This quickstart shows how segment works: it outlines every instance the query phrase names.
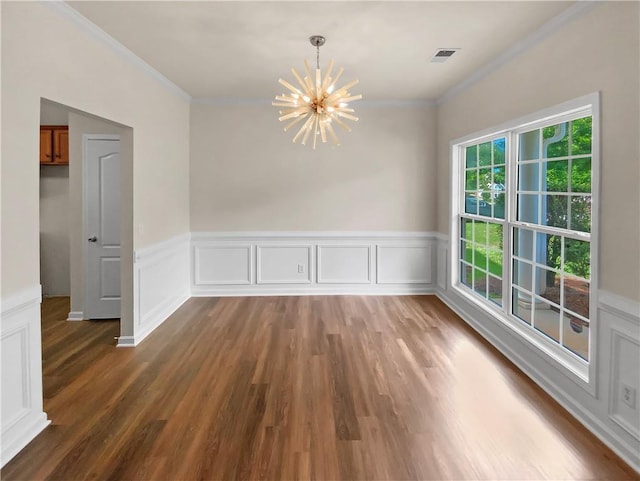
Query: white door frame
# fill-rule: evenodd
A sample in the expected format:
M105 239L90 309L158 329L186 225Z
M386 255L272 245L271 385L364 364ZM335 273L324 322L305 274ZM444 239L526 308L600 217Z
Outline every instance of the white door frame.
M82 147L82 164L83 168L82 197L83 221L83 228L82 228L84 240L82 253L83 257L83 271L84 279L83 308L85 315L84 317L87 318L87 310L89 303L89 298L87 286L89 275L89 245L86 240L91 235L88 230L89 221L88 202L88 170L87 166L88 162L88 143L92 140L98 140L121 141L120 135L108 134L83 134ZM121 231L120 245L122 245L122 233ZM119 316L122 318L122 311Z

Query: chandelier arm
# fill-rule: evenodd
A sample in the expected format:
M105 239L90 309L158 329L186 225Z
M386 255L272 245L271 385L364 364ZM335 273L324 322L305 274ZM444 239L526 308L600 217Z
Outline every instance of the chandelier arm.
M321 139L323 143L326 143L327 142L326 133L326 123L324 120L320 122L320 127Z
M339 140L335 132L331 123L327 123L326 127L332 140L334 144L334 145L338 146L340 145Z
M293 142L295 143L302 134L308 131L308 127L309 125L313 120L313 116L309 116L309 117L294 137Z

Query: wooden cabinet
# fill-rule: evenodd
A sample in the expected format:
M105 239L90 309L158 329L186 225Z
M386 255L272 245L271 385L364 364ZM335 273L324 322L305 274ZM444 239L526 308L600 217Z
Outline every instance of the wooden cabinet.
M68 126L40 126L40 163L44 165L68 165L69 161L69 153Z

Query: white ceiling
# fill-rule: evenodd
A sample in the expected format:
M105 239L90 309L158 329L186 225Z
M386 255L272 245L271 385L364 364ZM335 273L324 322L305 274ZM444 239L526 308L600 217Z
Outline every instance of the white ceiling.
M328 39L320 53L321 67L331 58L345 70L342 80L360 79L360 85L353 89L353 93L363 93L365 99L389 99L398 100L435 99L570 6L573 2L532 1L528 2L357 2L353 1L275 2L214 1L186 2L179 1L81 2L73 1L68 4L117 40L195 98L221 98L266 99L283 92L277 78L294 79L289 69L303 70L303 59L315 64L315 50L307 40L313 34L323 35ZM442 64L428 62L436 50L449 47L462 48L453 58Z

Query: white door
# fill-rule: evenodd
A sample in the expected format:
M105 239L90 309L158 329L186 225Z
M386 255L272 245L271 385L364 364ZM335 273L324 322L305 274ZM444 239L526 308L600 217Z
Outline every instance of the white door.
M115 138L85 138L85 157L84 161L85 177L85 202L87 245L85 319L105 319L120 318L121 291L120 286L120 167L119 140Z

